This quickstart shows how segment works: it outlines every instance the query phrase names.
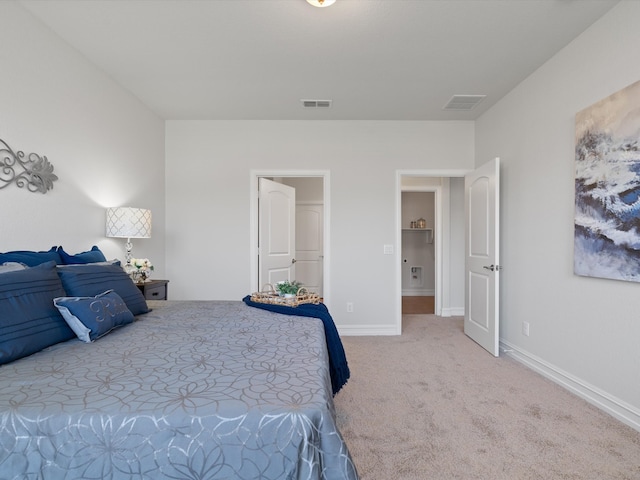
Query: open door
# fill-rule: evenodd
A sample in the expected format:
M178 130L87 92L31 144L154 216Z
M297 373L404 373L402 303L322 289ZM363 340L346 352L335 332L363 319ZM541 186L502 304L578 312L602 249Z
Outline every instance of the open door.
M258 268L259 290L268 283L274 286L278 281L295 279L295 204L295 188L274 182L265 178L259 178L259 202L258 207L259 229L259 255Z
M323 298L323 239L324 235L323 231L324 223L323 215L324 209L322 204L310 204L308 205L298 205L296 209L296 280L300 281L310 292L316 293Z
M499 356L499 279L500 275L499 254L499 159L495 158L471 173L465 176L465 216L466 220L465 251L465 269L466 287L464 333L495 356Z

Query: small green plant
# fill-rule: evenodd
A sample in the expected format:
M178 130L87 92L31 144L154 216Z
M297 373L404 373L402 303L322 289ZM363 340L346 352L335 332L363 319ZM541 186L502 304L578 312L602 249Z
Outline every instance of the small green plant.
M276 284L276 289L279 293L284 294L297 294L298 290L303 284L295 280L294 279L293 281L281 281Z

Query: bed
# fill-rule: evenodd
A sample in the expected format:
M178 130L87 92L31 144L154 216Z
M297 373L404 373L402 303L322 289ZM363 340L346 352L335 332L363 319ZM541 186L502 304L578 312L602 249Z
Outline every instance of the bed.
M137 313L133 319L86 343L76 336L0 366L0 478L175 479L357 479L357 471L335 421L332 389L323 321L313 318L279 314L250 307L242 302L150 301L146 313ZM79 286L89 283L84 272L112 268L107 266L71 267L74 272L83 272ZM0 315L7 315L2 303L3 277L19 273L0 273ZM64 267L47 264L59 276ZM62 280L64 293L68 296L69 282Z

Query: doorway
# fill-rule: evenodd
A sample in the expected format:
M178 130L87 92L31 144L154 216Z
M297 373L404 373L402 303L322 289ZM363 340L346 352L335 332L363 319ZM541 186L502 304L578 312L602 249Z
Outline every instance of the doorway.
M330 288L329 262L330 256L329 232L330 218L330 176L328 171L312 171L294 170L288 171L263 170L250 172L251 197L250 214L250 224L251 291L261 290L259 271L259 210L258 187L260 178L267 178L294 188L296 192L296 236L300 248L296 248L294 267L296 271L294 279L300 281L312 291L322 296L323 302L329 306Z
M311 292L318 294L323 299L324 227L324 208L323 177L288 177L280 179L282 183L295 189L296 193L295 208L295 254L296 280Z
M435 222L435 192L409 192L403 191L401 195L402 221L402 314L435 314L435 247L433 234Z
M396 323L398 333L402 332L402 274L404 255L401 247L403 243L402 194L406 192L431 192L434 197L434 221L433 226L434 284L433 293L434 313L441 317L464 315L464 176L468 170L431 171L427 170L396 171L396 243L399 247L397 251L396 275L397 283L396 287L397 295Z
M436 172L430 171L396 171L396 243L401 246L402 208L402 191L435 191L436 199L434 236L436 261L435 315L444 316L465 316L465 333L493 355L498 355L499 327L499 273L502 267L499 262L499 220L500 160L496 158L471 171ZM396 331L402 334L401 269L401 249L398 248L396 279L397 303ZM480 328L473 330L467 326L473 323Z

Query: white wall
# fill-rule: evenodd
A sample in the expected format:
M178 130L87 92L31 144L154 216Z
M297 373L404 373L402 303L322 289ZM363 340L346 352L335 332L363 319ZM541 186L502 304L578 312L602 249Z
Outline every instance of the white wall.
M640 284L573 276L574 148L575 113L639 79L640 29L636 26L640 15L640 2L624 1L533 74L481 118L476 125L476 160L477 166L498 155L502 160L502 241L501 336L518 357L604 407L614 410L614 414L640 429L640 315ZM523 320L530 323L530 337L520 333Z
M250 209L250 170L285 169L330 170L330 291L326 297L336 323L353 331L371 328L381 331L394 329L400 298L396 288L396 255L383 255L383 245L392 244L397 252L395 218L396 169L470 169L473 164L473 122L210 121L168 121L166 135L167 249L168 275L172 282L172 297L188 299L224 299L237 300L257 288L250 283L249 213ZM346 313L346 302L354 302L354 313Z
M154 218L152 239L134 241L134 254L148 257L156 264L158 276L164 276L164 122L85 59L15 2L0 2L0 137L15 150L46 155L59 179L47 194L31 193L12 184L0 191L0 251L23 249L46 250L55 245L62 245L68 253L77 253L97 244L109 258L124 258L124 240L105 238L105 207L125 205L151 208Z

